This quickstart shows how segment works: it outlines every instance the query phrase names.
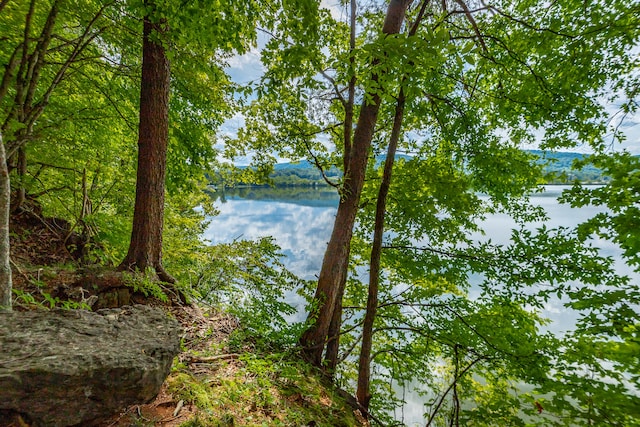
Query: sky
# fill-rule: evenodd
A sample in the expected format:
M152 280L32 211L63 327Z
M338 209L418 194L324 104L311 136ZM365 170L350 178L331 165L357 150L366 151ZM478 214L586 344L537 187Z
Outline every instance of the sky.
M265 69L261 62L260 49L266 42L266 34L260 33L258 37L258 46L245 54L232 57L228 62L229 66L226 71L233 81L240 84L246 84L258 81ZM611 144L609 148L618 151L624 149L634 154L640 155L640 114L624 116L620 113L619 105L607 103L604 108L610 116L612 126L617 126L627 136L624 143ZM234 137L238 129L244 125L244 118L241 113L237 113L223 124L220 130L221 135ZM336 0L321 0L321 7L328 8L335 19L346 20L347 16L345 8ZM581 145L574 148L563 150L584 153L593 152L589 146ZM235 163L239 165L249 164L250 156L241 158L235 159ZM537 143L521 147L525 149L538 149ZM605 141L612 142L612 135L608 134ZM291 159L278 158L278 162L285 162ZM216 149L222 149L223 145L217 144Z

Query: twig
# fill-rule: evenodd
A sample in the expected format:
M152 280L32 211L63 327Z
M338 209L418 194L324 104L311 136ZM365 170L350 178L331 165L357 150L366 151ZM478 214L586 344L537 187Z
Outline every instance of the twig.
M212 356L202 357L192 355L188 355L189 363L206 363L230 359L234 360L238 359L240 355L236 353L231 353L229 354L225 354Z
M10 258L10 262L15 268L18 272L20 274L28 281L30 281L30 280L29 276L25 274L15 262Z
M456 3L462 7L464 11L466 17L472 26L475 33L476 33L478 40L482 47L485 52L488 52L488 49L486 45L483 37L473 16L471 12L465 3L461 0L456 0Z

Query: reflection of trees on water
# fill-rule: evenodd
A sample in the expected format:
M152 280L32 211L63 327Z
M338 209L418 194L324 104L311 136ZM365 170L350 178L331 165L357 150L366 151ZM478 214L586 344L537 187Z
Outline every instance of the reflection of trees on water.
M210 194L214 201L219 201L224 204L229 200L239 199L263 201L275 201L313 207L337 207L339 200L339 196L336 190L327 186L321 187L254 187L232 188L224 188L213 191Z

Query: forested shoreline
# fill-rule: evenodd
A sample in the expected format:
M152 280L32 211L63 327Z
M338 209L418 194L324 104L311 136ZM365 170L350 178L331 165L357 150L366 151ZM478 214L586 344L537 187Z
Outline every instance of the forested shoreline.
M580 153L564 152L546 152L538 150L524 150L539 157L539 162L544 165L542 183L549 185L553 184L562 185L577 183L588 185L605 184L610 178L599 169L587 164L583 167L577 169L573 167L573 161L583 161L589 156ZM218 177L207 177L212 187L221 190L226 187L232 188L265 187L273 186L278 187L331 187L324 179L321 172L311 163L307 161L293 163L276 163L273 170L268 176L268 182L260 183L239 181L228 184ZM339 170L334 167L325 175L336 180L340 178ZM378 161L383 162L385 158L379 158ZM412 156L403 156L408 160Z

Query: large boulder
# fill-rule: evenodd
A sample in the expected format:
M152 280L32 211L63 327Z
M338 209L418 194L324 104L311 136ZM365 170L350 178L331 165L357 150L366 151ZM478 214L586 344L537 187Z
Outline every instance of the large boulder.
M156 396L171 367L172 361L179 351L180 335L179 324L159 309L138 305L94 312L57 310L48 312L0 312L0 411L18 413L39 426L68 426L82 424L113 413L129 405L148 402Z

